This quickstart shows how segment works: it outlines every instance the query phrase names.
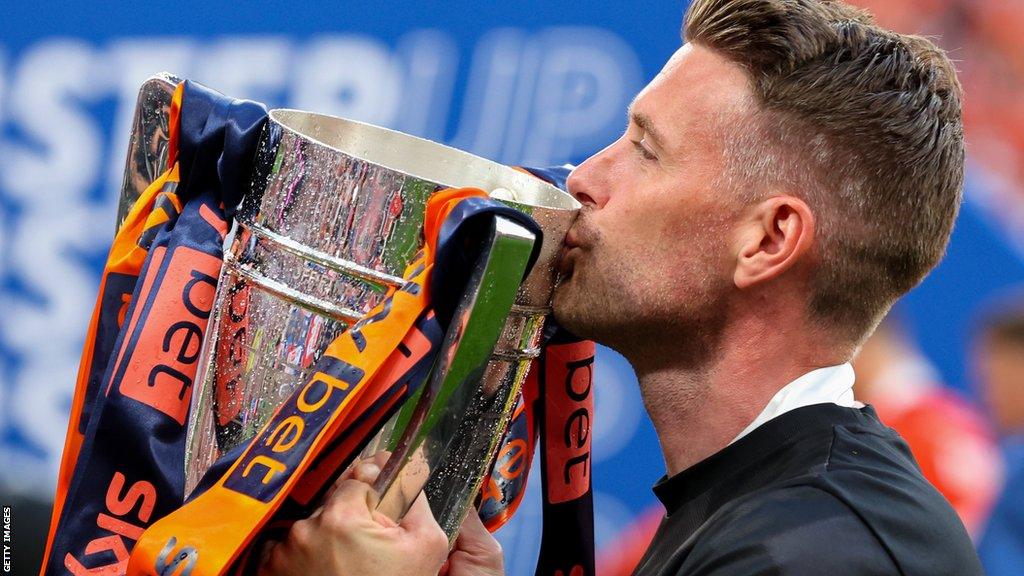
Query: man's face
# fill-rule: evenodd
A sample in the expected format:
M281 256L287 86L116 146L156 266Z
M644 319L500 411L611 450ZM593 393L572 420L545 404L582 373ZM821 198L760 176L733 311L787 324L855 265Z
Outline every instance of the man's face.
M682 47L632 103L627 131L616 141L578 167L568 179L568 188L585 206L567 238L562 283L555 294L554 307L559 323L578 334L620 349L685 334L690 341L715 331L726 313L727 295L732 289L733 251L729 248L733 222L740 208L736 191L722 189L722 138L731 124L748 120L753 99L744 71L710 50L693 44Z

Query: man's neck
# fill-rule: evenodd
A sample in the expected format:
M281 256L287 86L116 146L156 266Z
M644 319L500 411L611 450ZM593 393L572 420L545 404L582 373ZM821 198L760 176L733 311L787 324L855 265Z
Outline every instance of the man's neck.
M646 408L658 435L670 476L690 467L724 448L757 417L777 392L791 381L814 369L846 362L849 354L831 351L822 346L820 336L809 332L785 333L767 326L748 326L743 329L736 327L723 334L716 357L698 368L690 364L657 361L650 357L634 362Z

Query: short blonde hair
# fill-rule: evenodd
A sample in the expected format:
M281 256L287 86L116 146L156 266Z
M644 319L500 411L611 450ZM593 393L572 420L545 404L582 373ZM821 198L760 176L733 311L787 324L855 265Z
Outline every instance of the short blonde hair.
M815 212L820 262L814 276L810 305L812 315L839 329L853 341L860 341L873 329L896 299L919 283L943 257L961 201L964 176L964 143L960 87L953 64L942 50L925 38L898 34L877 26L868 13L835 0L693 0L682 28L684 39L713 50L746 69L759 106L756 126L736 126L725 139L728 178L762 194L782 187L804 198Z

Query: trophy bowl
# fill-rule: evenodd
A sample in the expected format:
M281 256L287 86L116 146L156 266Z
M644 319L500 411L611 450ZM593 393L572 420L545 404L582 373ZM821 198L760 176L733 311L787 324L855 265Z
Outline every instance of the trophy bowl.
M556 278L555 264L564 236L581 206L570 195L529 174L444 145L369 124L302 111L272 110L260 140L250 186L228 237L211 323L203 344L189 418L185 466L187 495L220 456L253 438L279 405L304 381L323 350L345 328L363 316L384 298L389 288L402 285L401 274L421 246L425 203L432 194L446 188L477 187L535 219L544 234L532 272L521 283L509 316L503 320L497 345L481 367L482 378L449 399L449 423L429 433L436 441L427 443L430 485L428 497L442 527L453 536L490 463L532 358L536 357ZM427 482L422 478L416 492Z

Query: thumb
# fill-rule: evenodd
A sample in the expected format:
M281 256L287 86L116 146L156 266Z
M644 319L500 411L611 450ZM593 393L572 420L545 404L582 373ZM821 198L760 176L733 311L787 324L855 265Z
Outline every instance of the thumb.
M418 542L424 555L424 561L430 564L432 573L436 573L440 570L448 555L449 543L447 535L434 518L425 494L421 492L399 524L409 537Z
M474 548L486 549L490 551L496 550L500 552L500 546L483 524L476 509L472 507L461 524L459 535L459 541Z
M406 514L400 521L400 525L408 531L417 534L427 534L434 537L438 532L443 536L444 534L434 516L428 502L425 494L421 492L416 498ZM444 536L446 549L447 549L447 536Z
M473 565L494 568L498 574L503 566L503 552L500 544L485 527L476 509L472 507L460 527L459 535L456 541L453 553L459 553Z

